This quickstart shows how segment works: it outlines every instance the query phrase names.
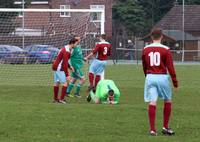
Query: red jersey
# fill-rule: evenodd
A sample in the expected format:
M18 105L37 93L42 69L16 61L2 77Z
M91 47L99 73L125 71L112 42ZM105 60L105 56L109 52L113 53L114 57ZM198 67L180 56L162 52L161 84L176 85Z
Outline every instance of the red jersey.
M107 60L108 58L109 55L110 57L111 53L111 47L112 47L110 43L106 42L99 42L93 50L92 52L95 56L96 53L96 58L100 60Z
M159 43L153 43L145 47L144 48L142 52L142 58L143 70L146 77L146 74L167 74L167 70L168 71L172 79L172 80L174 87L178 87L178 83L176 77L176 73L174 68L172 56L170 51L169 47L166 46Z
M69 67L68 61L70 57L70 50L69 46L66 46L60 50L57 57L52 66L52 69L55 71L64 71L66 74L67 76L68 72L68 65Z

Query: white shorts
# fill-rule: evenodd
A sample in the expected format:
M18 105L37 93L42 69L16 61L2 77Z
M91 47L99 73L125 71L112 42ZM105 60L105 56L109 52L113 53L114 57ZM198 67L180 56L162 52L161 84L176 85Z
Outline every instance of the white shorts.
M147 74L145 81L144 94L144 101L147 102L156 102L159 96L162 99L167 100L171 100L172 96L172 91L171 87L170 78L168 74Z

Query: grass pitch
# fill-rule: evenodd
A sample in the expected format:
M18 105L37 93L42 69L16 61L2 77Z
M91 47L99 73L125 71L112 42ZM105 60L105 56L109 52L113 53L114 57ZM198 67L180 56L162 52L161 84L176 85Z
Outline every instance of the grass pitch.
M200 92L199 88L200 80L200 65L176 65L177 75L180 86L179 91L173 95L173 111L170 126L175 130L176 134L175 136L163 136L160 132L162 125L162 102L160 99L158 104L156 125L158 130L158 137L152 137L148 135L148 123L146 107L147 107L143 100L143 94L144 78L141 66L131 65L111 65L106 67L106 78L114 80L121 92L120 104L115 106L107 105L97 105L86 102L86 86L84 86L81 92L82 97L81 99L73 98L67 98L69 103L66 105L52 103L52 96L53 92L51 84L53 78L50 65L39 65L35 66L31 65L0 65L0 142L115 142L182 142L200 142L200 125L199 121L200 117Z

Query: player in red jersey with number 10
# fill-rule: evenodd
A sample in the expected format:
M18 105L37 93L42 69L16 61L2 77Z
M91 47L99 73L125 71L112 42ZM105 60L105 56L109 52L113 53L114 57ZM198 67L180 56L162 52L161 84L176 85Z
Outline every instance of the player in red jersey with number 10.
M102 74L105 68L105 66L107 63L108 56L112 55L111 54L111 49L112 47L110 43L106 41L106 36L107 35L103 34L99 37L100 42L96 44L96 46L89 55L88 55L83 59L88 60L91 56L96 55L96 57L92 62L89 69L89 78L90 88L96 87L97 85L97 84L101 78L101 74ZM95 80L94 82L94 77L96 74Z
M153 41L153 43L145 47L144 48L142 52L142 59L143 69L146 79L145 77L144 96L144 100L149 103L148 108L148 112L150 127L150 134L154 136L157 135L155 126L156 110L156 106L157 98L159 97L163 99L164 100L163 117L163 126L162 133L164 134L171 135L175 134L173 130L168 127L169 120L170 118L172 102L171 100L172 96L172 92L170 80L170 79L170 75L172 80L174 88L177 89L178 87L178 82L176 78L176 73L174 68L172 56L169 47L166 46L160 43L163 37L162 30L158 28L155 29L151 31L151 38ZM167 72L169 72L169 76Z

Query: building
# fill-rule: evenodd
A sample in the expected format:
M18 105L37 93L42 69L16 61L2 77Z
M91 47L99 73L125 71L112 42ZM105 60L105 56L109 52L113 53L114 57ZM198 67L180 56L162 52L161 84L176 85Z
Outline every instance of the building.
M101 15L97 12L91 13L85 13L63 12L17 12L5 12L5 19L9 19L8 23L1 24L1 29L10 29L9 32L2 31L0 37L0 44L9 44L19 46L23 48L24 46L36 44L45 44L52 45L56 47L61 48L70 39L72 35L76 34L82 36L82 44L83 48L89 49L94 47L96 40L94 37L102 32L100 28L100 19ZM105 10L105 18L104 29L105 33L111 40L112 32L112 0L33 0L29 3L25 3L25 8L28 9L90 9ZM22 7L22 0L16 0L15 3L18 8Z
M200 50L200 5L185 5L184 10L185 8L184 17L184 25L183 22L183 9L182 5L176 5L153 27L159 27L163 29L166 35L167 35L173 38L178 42L171 47L173 51L174 49L174 58L181 61L183 48L184 48L184 60L186 61L195 60L199 60L200 58L200 53L197 51ZM183 24L184 26L184 33L183 30ZM183 43L183 39L185 39L184 41Z
M49 32L52 34L67 32L75 32L76 34L76 31L72 31L77 27L81 30L79 26L82 24L85 25L86 22L88 22L88 34L94 34L92 35L99 34L100 32L100 19L101 17L99 13L85 14L76 13L64 12L56 13L45 12L41 13L26 13L24 14L25 24L25 28L28 29L39 29L43 31L45 32L43 33ZM27 8L40 9L92 9L96 10L97 9L104 10L105 12L105 21L104 25L105 29L105 33L110 37L112 36L112 0L33 0L29 5ZM21 12L18 18L18 20L20 24L23 16ZM15 4L21 5L23 3L20 1L16 1ZM83 27L84 29L87 27Z
M159 27L160 27L164 29L165 30L180 30L180 32L183 28L183 9L182 5L176 5L154 26ZM184 17L185 20L184 25L185 26L184 28L186 33L188 33L196 37L200 37L200 24L198 24L200 21L200 5L185 5L184 10L185 8Z

